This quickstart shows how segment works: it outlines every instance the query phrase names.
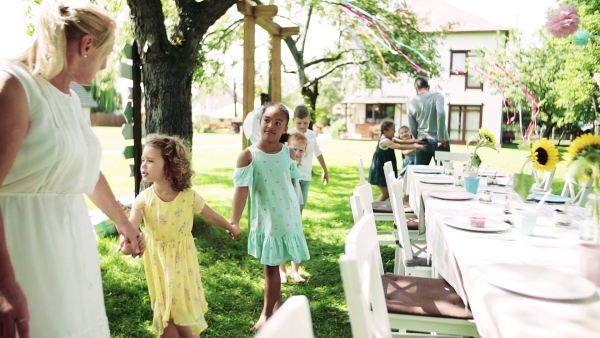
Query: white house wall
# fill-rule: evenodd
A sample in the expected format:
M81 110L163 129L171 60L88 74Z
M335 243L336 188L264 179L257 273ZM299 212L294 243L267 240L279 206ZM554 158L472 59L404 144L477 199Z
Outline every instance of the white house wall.
M502 96L488 83L484 83L483 89L465 89L465 75L450 75L450 66L451 50L459 51L464 50L472 50L484 48L491 49L496 49L498 39L502 40L506 35L490 32L475 32L473 33L449 33L440 44L439 53L442 66L441 76L430 80L431 91L443 94L445 99L445 107L448 111L449 105L483 105L481 125L491 131L497 137L498 143L501 138L502 124ZM400 83L390 84L402 95L409 96L411 100L415 95L414 78L405 78ZM407 116L402 114L402 124L408 124ZM446 110L447 116L446 125L448 125L449 112Z

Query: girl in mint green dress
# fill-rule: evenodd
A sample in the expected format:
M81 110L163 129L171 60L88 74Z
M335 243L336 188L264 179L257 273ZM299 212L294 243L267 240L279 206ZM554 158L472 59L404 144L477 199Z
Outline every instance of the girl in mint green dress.
M281 281L278 266L287 261L301 262L310 258L303 231L299 204L292 181L301 177L293 151L283 144L287 138L287 126L289 119L289 112L281 103L270 103L265 106L260 122L261 138L257 143L242 151L238 158L233 177L235 187L232 215L232 224L238 225L249 193L251 198L250 221L250 230L248 242L248 253L254 257L259 258L264 267L265 279L265 300L261 316L250 331L257 331L273 313L275 306L281 305Z

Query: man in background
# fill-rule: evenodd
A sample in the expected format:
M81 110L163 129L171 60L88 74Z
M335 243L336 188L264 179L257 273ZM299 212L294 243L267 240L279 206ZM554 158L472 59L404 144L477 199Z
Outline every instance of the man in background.
M428 81L422 77L416 77L415 84L416 96L411 100L408 106L408 120L410 130L414 138L426 138L426 142L427 146L426 150L416 150L415 155L415 164L420 165L429 165L432 158L435 158L435 151L450 151L449 136L446 126L446 116L444 108L444 97L438 93L430 93Z

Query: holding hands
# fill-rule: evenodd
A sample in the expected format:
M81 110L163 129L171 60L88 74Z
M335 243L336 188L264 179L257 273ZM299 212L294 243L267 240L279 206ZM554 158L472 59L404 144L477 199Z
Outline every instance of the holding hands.
M239 225L235 222L231 221L233 222L230 222L230 229L227 230L227 232L231 235L233 240L236 240L241 234L241 229Z

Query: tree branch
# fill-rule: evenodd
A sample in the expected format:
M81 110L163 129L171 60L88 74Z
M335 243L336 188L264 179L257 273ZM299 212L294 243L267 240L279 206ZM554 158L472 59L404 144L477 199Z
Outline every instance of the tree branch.
M244 18L236 20L227 27L225 29L213 31L205 35L203 40L204 40L209 37L218 33L221 33L221 37L220 37L218 42L221 42L223 38L227 37L230 34L242 23L243 23Z
M286 65L284 64L282 64L283 68L283 72L285 73L292 74L297 74L297 71L287 70Z
M322 79L330 74L337 69L348 65L353 64L359 65L360 64L364 64L368 62L368 60L365 60L361 61L350 61L338 64L332 67L327 70L321 75L317 77L310 82L303 85L305 86L302 87L308 87L315 84L316 83Z
M304 55L306 39L308 34L309 26L312 15L313 7L314 6L310 5L309 8L307 19L303 36L302 37L302 46L301 51L302 55Z
M326 57L319 59L315 60L305 63L305 68L307 68L316 64L324 62L331 62L340 60L344 53L351 51L349 50L342 50L338 55L331 57Z

